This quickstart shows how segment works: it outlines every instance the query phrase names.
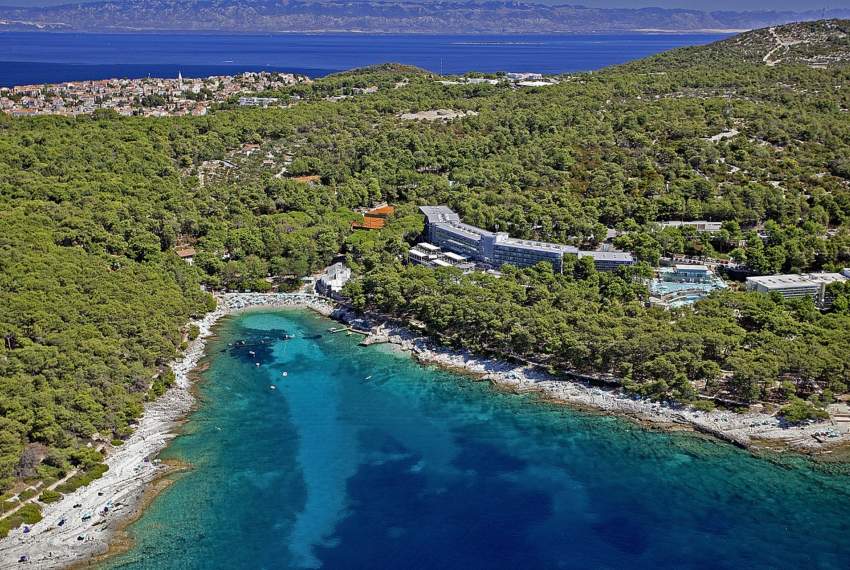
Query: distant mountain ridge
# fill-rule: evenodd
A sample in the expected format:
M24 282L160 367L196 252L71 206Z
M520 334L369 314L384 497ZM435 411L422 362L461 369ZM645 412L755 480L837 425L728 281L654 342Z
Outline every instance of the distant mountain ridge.
M444 1L426 4L406 1L292 0L130 0L119 2L113 1L34 8L0 8L0 31L23 30L105 32L149 32L182 31L247 33L252 32L326 32L337 31L387 33L609 33L642 31L685 32L717 30L744 30L823 18L850 18L850 9L800 12L779 11L715 12L681 9L646 8L638 9L606 9L569 5L546 5L517 2Z

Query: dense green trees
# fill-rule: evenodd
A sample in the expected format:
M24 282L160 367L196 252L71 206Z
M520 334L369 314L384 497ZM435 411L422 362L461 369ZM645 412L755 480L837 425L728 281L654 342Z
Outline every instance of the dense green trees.
M623 269L614 275L576 266L561 275L553 274L548 263L533 268L520 271L508 268L500 278L483 274L463 275L458 271L384 265L349 285L346 290L356 308L376 310L403 318L413 318L426 324L430 333L449 345L485 353L528 359L556 369L591 373L609 373L624 380L626 388L645 396L690 401L698 399L700 393L745 403L761 400L782 401L796 394L807 396L826 391L844 393L850 383L850 318L846 315L819 313L810 300L787 302L762 295L727 292L714 294L691 309L668 311L644 307L645 289Z
M719 294L689 310L669 312L645 308L647 271L662 255L681 254L734 258L761 272L830 269L850 265L849 68L818 70L796 65L770 67L727 58L721 67L697 48L599 72L560 77L559 85L526 90L503 85L442 84L428 74L396 66L341 75L274 93L293 105L288 108L250 109L222 108L200 118L150 119L99 112L90 117L13 119L0 114L0 489L16 475L26 454L40 460L38 476L54 476L71 467L95 432L108 440L127 435L145 400L166 390L171 378L162 369L180 348L187 319L210 309L211 300L199 287L266 290L270 277L299 277L323 266L340 252L362 276L350 289L355 304L421 320L450 345L540 360L552 366L616 374L642 395L693 399L703 392L745 401L848 391L849 290L835 287L835 311L823 315L809 305L732 292ZM563 277L544 267L506 272L503 278L401 267L398 263L423 226L416 205L444 202L471 223L525 237L593 246L605 238L606 226L625 232L615 241L648 264L615 274L597 274L585 260L568 266ZM383 201L397 205L397 214L381 232L350 231L355 209ZM658 221L703 218L725 222L715 236L659 226ZM401 113L444 108L478 113L455 121L406 121ZM190 244L198 251L191 267L173 255L175 245ZM246 142L262 145L256 156L239 152ZM314 185L293 180L293 175L319 175Z

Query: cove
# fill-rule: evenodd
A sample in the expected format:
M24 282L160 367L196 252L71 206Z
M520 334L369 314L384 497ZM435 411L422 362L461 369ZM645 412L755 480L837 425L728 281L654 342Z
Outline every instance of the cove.
M357 347L360 337L328 333L334 323L307 311L247 312L223 321L207 349L209 368L200 376L198 409L163 456L189 462L195 468L181 475L128 530L135 543L131 550L101 564L103 569L320 568L847 568L850 557L850 478L836 465L829 471L795 455L771 461L757 458L744 451L689 434L650 431L620 419L584 413L540 401L535 396L500 393L484 383L418 364L387 347Z

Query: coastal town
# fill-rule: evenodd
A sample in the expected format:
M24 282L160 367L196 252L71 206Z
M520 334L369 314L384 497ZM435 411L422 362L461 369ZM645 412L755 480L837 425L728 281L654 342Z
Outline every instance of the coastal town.
M25 85L0 88L0 110L12 116L29 116L52 115L73 116L90 114L99 109L111 110L123 116L167 117L172 116L204 116L213 106L235 99L240 106L269 106L277 103L277 98L240 97L238 96L273 90L298 83L310 83L310 78L289 73L249 72L238 75L185 78L180 74L175 78L110 79L38 85Z

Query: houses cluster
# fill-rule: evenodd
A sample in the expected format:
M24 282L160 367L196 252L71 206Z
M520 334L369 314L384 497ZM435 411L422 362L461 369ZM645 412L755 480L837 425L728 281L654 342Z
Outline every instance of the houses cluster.
M72 116L91 113L98 109L110 109L121 115L164 116L205 115L212 105L223 102L241 93L250 93L276 89L298 82L310 82L308 78L291 74L260 72L229 76L217 76L202 78L183 78L181 73L176 79L153 78L131 79L112 79L51 84L18 86L0 89L0 110L14 116L55 115ZM265 106L266 98L245 98L247 103Z

